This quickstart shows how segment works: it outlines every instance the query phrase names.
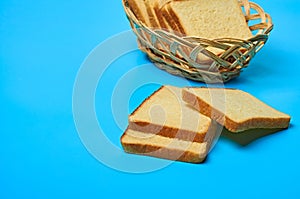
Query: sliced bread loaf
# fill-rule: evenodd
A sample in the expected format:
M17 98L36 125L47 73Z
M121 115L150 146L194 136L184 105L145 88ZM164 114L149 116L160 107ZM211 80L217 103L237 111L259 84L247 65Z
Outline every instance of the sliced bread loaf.
M182 94L183 92L183 100L192 106L196 109L201 113L209 117L223 125L231 132L238 132L250 129L257 128L288 128L290 120L290 116L286 114L276 110L256 98L248 93L240 90L234 89L208 88L184 88Z
M172 1L165 5L169 5L169 12L172 18L179 27L182 32L189 36L194 36L206 38L210 39L225 38L233 38L246 39L250 38L252 34L247 24L238 1L239 0L213 0L215 1L207 0L184 0L182 1Z
M175 16L171 7L170 9L170 2L169 2L165 4L160 8L160 12L162 16L162 20L165 20L165 22L170 30L177 35L185 35L185 34L184 30L180 24L178 24L179 19L178 19L176 15Z
M151 28L155 28L159 27L159 25L156 17L154 12L153 5L154 5L156 0L127 0L127 2L130 8L135 15L136 15L137 19L144 23L147 27Z
M196 163L200 163L204 160L207 155L209 149L209 145L207 142L201 143L185 141L174 138L163 137L163 136L145 133L140 132L128 129L124 133L121 138L121 143L125 151L129 153L139 154L156 157L173 160L177 160L187 162Z
M129 117L129 128L137 131L160 135L166 137L182 139L183 140L199 142L210 141L213 139L216 129L216 124L211 121L211 119L201 114L187 105L181 98L181 88L170 86L162 86L142 103Z

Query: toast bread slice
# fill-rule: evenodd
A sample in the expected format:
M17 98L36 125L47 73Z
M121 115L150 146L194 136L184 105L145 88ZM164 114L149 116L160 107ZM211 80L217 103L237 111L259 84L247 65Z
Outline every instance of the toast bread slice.
M186 162L195 163L200 163L204 161L207 155L209 148L209 144L206 142L202 143L192 142L176 139L178 138L170 138L157 135L140 132L129 129L127 129L121 138L121 143L125 152L129 153L138 154L155 157Z
M150 23L150 21L147 16L147 10L143 2L135 0L125 0L125 3L126 1L130 9L134 14L138 20L139 20L143 23L148 26Z
M216 121L220 124L225 126L225 128L232 132L241 132L249 129L260 128L288 128L290 121L290 116L273 108L246 92L240 90L234 89L208 88L184 88L182 93L183 100L189 104L201 113Z
M174 13L171 7L170 6L170 2L169 2L165 4L160 9L161 14L162 12L162 16L165 21L165 22L172 31L175 34L180 36L185 35L185 32L181 25L178 22L179 19L177 17Z
M152 6L150 6L152 0L127 0L129 7L136 16L138 20L139 20L148 27L151 28L157 28L158 26L158 22L153 11Z
M182 100L181 95L182 89L174 86L162 86L150 96L143 101L129 117L129 128L136 131L154 134L172 138L176 138L188 141L201 142L211 142L215 135L217 125L211 121L211 119L201 114L197 111L190 107Z
M163 15L163 9L162 11L163 6L169 2L171 1L169 0L146 0L148 4L148 5L151 9L154 14L155 17L158 25L157 27L166 31L170 32L174 32L174 31L168 23L166 19Z
M170 1L167 5L168 12L171 17L167 19L172 23L176 24L178 30L182 35L198 37L209 39L231 38L242 39L248 39L253 36L248 26L239 4L237 0L216 0L212 1L206 0L186 0L181 1ZM201 64L209 65L212 64L213 60L201 53L197 57L197 61ZM209 47L205 49L219 56L225 51L222 49ZM192 50L186 49L185 48L184 51L188 56ZM171 28L175 28L175 24Z
M236 0L216 0L212 1L208 0L190 0L186 1L184 0L182 1L171 1L168 5L170 8L170 13L173 19L179 26L187 36L193 36L206 38L211 39L226 38L230 38L247 39L253 36L247 24L238 1Z

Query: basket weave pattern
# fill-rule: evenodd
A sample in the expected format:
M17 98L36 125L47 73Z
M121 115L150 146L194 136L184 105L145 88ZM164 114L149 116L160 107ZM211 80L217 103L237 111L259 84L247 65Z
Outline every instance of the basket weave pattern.
M123 0L124 9L131 26L138 39L139 48L146 53L156 66L172 74L182 76L194 80L209 83L213 83L226 82L235 77L239 76L243 68L247 67L250 61L255 55L265 44L273 27L272 21L270 15L266 14L260 6L247 0L239 1L241 7L248 25L254 36L248 40L244 40L232 38L226 38L210 40L205 38L184 36L180 36L161 29L153 29L146 26L140 21L136 17L127 4L127 0ZM217 55L210 51L211 48L218 49L221 53ZM205 57L205 61L198 58Z

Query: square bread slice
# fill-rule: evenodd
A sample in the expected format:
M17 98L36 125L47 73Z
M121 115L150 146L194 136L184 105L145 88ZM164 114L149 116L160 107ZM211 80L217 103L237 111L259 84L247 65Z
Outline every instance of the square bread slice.
M247 39L253 36L247 24L241 8L239 4L238 0L188 0L184 1L172 1L166 5L170 6L169 12L172 18L179 27L187 36L193 36L206 38L211 39L224 38L228 38Z
M181 95L182 89L174 86L162 86L150 96L146 99L143 102L129 117L129 128L137 131L159 135L172 138L176 137L176 138L188 141L202 142L206 141L210 141L214 138L217 125L209 118L201 114L197 111L190 107L182 100Z
M185 88L182 93L183 100L192 106L196 109L201 113L207 116L216 121L232 132L239 132L244 131L249 129L260 128L288 128L290 120L290 116L274 109L248 93L240 90L234 89L210 88Z
M195 163L200 163L204 161L207 155L209 148L209 144L206 142L202 143L185 141L184 140L180 140L176 138L170 138L152 134L144 133L128 129L127 129L121 138L121 143L125 152L130 153L156 157L161 158L186 162Z

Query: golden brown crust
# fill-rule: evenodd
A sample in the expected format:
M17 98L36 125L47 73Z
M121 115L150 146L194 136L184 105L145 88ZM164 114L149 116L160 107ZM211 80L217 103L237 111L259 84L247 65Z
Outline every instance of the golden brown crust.
M253 128L287 128L290 121L290 118L262 118L258 117L254 118L241 122L236 122L231 119L226 115L225 115L210 105L200 98L196 96L192 93L184 89L183 90L182 94L183 96L183 100L188 103L201 113L212 119L217 121L218 123L222 125L227 129L232 132L239 132Z
M166 20L166 21L171 28L174 32L176 34L184 34L184 31L182 32L177 25L177 24L169 12L169 6L167 3L165 6L160 9L160 11L162 14L162 15Z
M130 129L146 133L149 133L171 138L177 138L183 140L197 142L201 143L206 141L211 138L206 135L211 134L206 132L204 133L196 133L191 131L167 126L163 126L146 122L139 121L137 122L129 122L129 127Z
M123 140L125 135L128 130L128 126L120 138L121 143L123 143Z
M204 161L206 157L200 157L199 155L189 151L185 151L160 147L154 145L150 145L134 144L130 143L122 142L122 145L125 151L125 152L129 153L138 154L155 157L172 160L187 162L194 163L200 163Z
M159 27L159 26L155 18L154 10L149 4L146 0L145 2L146 8L147 8L147 12L152 28L156 28Z
M233 132L239 132L247 130L253 128L283 128L281 129L287 128L290 121L290 118L255 118L244 121L241 123L236 123L231 120L228 117L228 122L224 124L227 125L229 130Z
M142 21L145 25L146 21L144 17L141 12L141 11L135 1L136 0L123 0L125 1L125 5L126 5L126 1L129 7L136 16L137 19L141 21Z
M155 6L153 8L155 14L159 23L160 27L164 29L165 30L167 30L168 29L167 24L166 24L162 14L159 8L158 4L155 4Z
M177 27L175 28L177 29L173 29L176 30L180 33L184 35L186 34L185 31L182 26L180 22L178 17L171 7L170 7L168 3L165 7L166 7L168 15L167 14L168 19L170 22L170 23L174 24L173 26ZM172 26L170 27L174 28Z
M202 100L196 97L196 96L189 92L184 89L183 88L182 95L183 100L189 104L202 114L206 116L212 118L210 119L216 120L219 124L224 125L224 120L226 121L225 117L222 113L215 109L214 109L209 105Z
M134 130L146 133L149 133L171 138L176 138L188 141L198 142L199 143L206 142L212 139L212 138L215 134L215 132L216 128L211 124L207 126L207 129L203 130L203 133L196 132L189 130L176 128L165 125L161 125L148 122L139 120L140 121L131 121L129 118L128 124L129 122L128 128ZM161 86L160 88L155 91L149 96L131 113L129 117L135 115L138 110L149 100L153 97L161 90L166 86Z

